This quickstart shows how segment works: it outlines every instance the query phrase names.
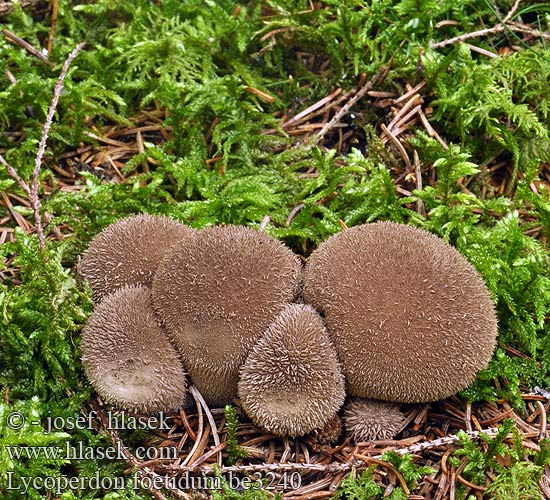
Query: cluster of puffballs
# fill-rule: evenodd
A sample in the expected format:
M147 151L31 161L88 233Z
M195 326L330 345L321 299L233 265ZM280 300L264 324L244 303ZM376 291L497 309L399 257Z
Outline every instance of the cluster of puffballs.
M185 407L190 381L210 406L225 405L238 397L245 413L259 428L279 436L294 437L314 433L332 442L339 436L341 419L348 435L356 441L392 438L402 430L405 420L399 404L437 401L466 388L489 362L496 342L497 322L491 296L477 271L458 251L433 234L413 227L389 222L370 223L346 229L321 243L305 264L282 242L249 226L216 226L195 230L170 218L143 214L121 219L95 236L79 263L79 273L91 286L97 304L82 332L81 351L85 373L98 394L106 401L122 409L148 414Z

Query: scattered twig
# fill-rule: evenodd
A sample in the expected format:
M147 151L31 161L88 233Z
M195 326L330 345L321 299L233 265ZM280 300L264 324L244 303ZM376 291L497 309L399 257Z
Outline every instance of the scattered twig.
M189 389L191 393L195 399L197 406L201 405L209 422L210 425L215 446L220 448L220 439L218 434L217 429L216 423L212 414L209 408L200 392L194 385L190 385ZM221 451L218 457L218 462L220 466L222 462Z
M447 446L454 443L459 442L460 438L459 436L454 434L433 440L415 444L410 446L393 450L397 453L402 455L407 454L415 454L427 450ZM472 439L478 439L480 434L491 436L495 436L499 429L495 427L478 431L466 432L466 435ZM380 454L374 458L381 458Z
M218 472L222 474L235 473L248 473L274 471L312 471L332 473L336 473L347 472L361 464L361 462L345 463L313 464L315 463L269 463L215 467L204 465L192 469L182 466L167 469L175 472L192 472L204 474L213 474Z
M425 87L426 83L425 81L422 81L414 87L407 85L407 92L399 97L393 100L394 105L395 104L399 104L404 101L407 101L416 95L419 91Z
M418 191L422 191L423 187L421 167L419 156L416 148L413 152L414 163L415 167L415 172L416 188ZM417 201L417 213L418 213L425 217L426 215L426 211L422 199L418 198Z
M4 158L0 153L0 163L5 167L7 172L17 183L29 198L31 196L31 192L30 188L24 180L19 176L17 172Z
M398 480L405 495L408 496L410 495L410 491L405 480L400 472L390 463L374 457L368 457L357 453L356 458L360 459L367 464L373 463L382 467L386 468L392 472Z
M67 74L70 65L75 58L85 45L84 43L79 43L69 55L64 64L55 86L54 91L54 95L48 111L35 162L35 167L33 173L31 188L32 193L31 202L33 206L37 231L41 249L43 249L45 244L40 215L40 200L38 194L38 180L43 157L45 150L49 132L53 118L64 84L64 80Z
M177 498L185 500L191 500L191 497L179 489L169 488L169 482L163 477L146 467L140 467L141 463L128 449L121 440L116 431L109 426L108 420L102 409L98 404L93 403L91 405L95 412L103 429L109 436L114 445L121 451L124 458L136 471L137 476L141 478L149 478L153 481L142 481L141 484L147 484L152 483L148 489L153 496L159 500L167 500L165 496L155 487L161 484L165 484L167 489Z
M0 17L6 16L12 12L14 7L14 2L10 0L0 0ZM42 0L18 0L19 5L22 9L29 8L34 8Z
M181 466L185 466L190 463L203 440L204 428L204 420L202 406L197 400L198 425L198 429L196 433L196 439L194 444L191 450L188 455L183 462Z
M415 106L418 102L422 103L422 100L419 94L415 93L409 100L407 100L403 107L397 112L391 122L387 126L388 129L391 130L395 127L399 127L399 124L407 121L405 116L409 110Z
M512 17L516 12L518 8L521 1L522 0L515 0L515 1L511 8L506 15L502 21L503 24L507 23Z
M254 87L248 86L247 85L246 90L246 91L257 96L258 97L262 100L266 102L270 103L274 102L275 98L269 94Z
M472 432L472 407L471 402L468 401L466 405L466 409L465 420L466 429L468 432Z
M537 395L540 395L547 399L550 399L550 391L546 390L546 389L535 386L533 390L533 393Z
M7 29L3 29L2 32L8 41L13 44L21 47L28 51L31 54L39 59L43 62L51 67L55 66L41 51L36 49L29 43L23 39L19 37Z
M269 223L271 219L269 215L265 215L261 222L259 229L261 231L265 231L265 229Z
M540 412L541 423L540 434L540 439L543 439L547 437L547 416L545 407L542 403L541 401L536 402Z
M286 221L286 225L289 226L297 213L305 206L304 203L301 203L292 209L288 216Z
M15 169L0 155L0 162L6 169L8 173L18 184L28 197L33 209L37 236L39 240L39 246L42 251L45 246L45 239L42 226L42 222L40 213L41 203L38 190L38 185L40 170L49 132L53 119L54 114L63 88L64 81L70 65L74 59L83 48L85 44L80 42L69 55L64 64L55 86L54 93L47 115L37 153L30 186L20 177Z
M52 4L51 23L48 39L47 50L48 56L50 56L53 50L53 45L55 34L58 15L58 0L52 0Z
M435 49L444 47L448 45L454 44L458 42L463 42L466 40L473 38L477 38L489 35L490 34L503 31L509 29L501 23L496 26L461 35L439 42L430 44L430 48Z
M550 39L550 33L541 31L539 30L533 29L523 24L512 22L507 26L511 26L513 28L512 31L516 31L522 33L528 34L532 36L541 38L546 39Z
M412 166L410 160L406 151L404 147L397 137L384 125L386 124L381 124L382 129L395 145L398 149L405 163L407 170L408 171L412 170Z
M463 42L470 39L483 37L495 33L505 31L519 32L529 34L541 38L550 39L550 34L537 30L531 28L523 24L512 22L511 19L518 9L521 0L516 0L513 5L504 18L499 23L492 27L464 34L445 40L435 43L430 43L430 48L435 49L460 42ZM485 53L485 55L492 57L493 53ZM476 47L475 50L479 52L483 50Z
M335 98L343 91L339 88L333 92L329 95L310 106L287 121L280 126L283 128L287 128L291 125L295 125L304 119L309 115L320 108L321 108L326 104L330 102Z
M358 101L363 97L377 84L384 80L388 73L391 66L388 65L374 76L346 102L346 104L333 116L331 120L324 125L322 129L311 137L311 143L316 144L322 140L328 131L334 127L340 120L344 116L348 113L355 104Z
M19 227L23 230L24 234L28 232L30 228L30 224L28 222L21 214L16 211L11 203L7 193L1 192L0 194L3 200L4 204Z
M474 45L467 43L464 44L473 51L486 56L490 58L496 58L499 56L498 55L490 51Z

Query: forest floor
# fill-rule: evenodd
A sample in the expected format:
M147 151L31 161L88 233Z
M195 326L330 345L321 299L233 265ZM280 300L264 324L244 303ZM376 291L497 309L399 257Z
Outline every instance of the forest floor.
M550 5L526 1L480 3L474 0L353 2L272 0L264 2L121 0L115 9L108 0L92 3L55 0L47 2L0 3L0 156L0 432L0 492L5 499L20 498L27 479L33 483L25 498L48 499L234 498L457 499L493 498L504 499L550 498L550 444L547 427L550 380ZM466 391L438 403L402 406L407 418L396 440L353 444L343 433L336 445L324 445L317 436L283 440L257 430L235 405L236 413L202 406L170 416L169 432L120 431L107 428L109 407L98 399L83 375L79 348L80 330L94 307L90 290L77 281L76 263L93 236L112 222L137 211L166 215L197 228L220 223L261 227L306 259L317 244L346 227L378 220L391 220L430 230L457 248L480 272L495 301L499 322L498 345L490 365ZM86 457L13 456L14 447L64 448L68 444L91 451ZM153 487L151 483L169 478L219 478L220 489ZM178 458L138 458L137 449L178 449ZM47 434L48 416L67 423L91 415L91 427L64 425ZM96 451L115 446L124 450L122 460L105 460ZM10 424L12 414L20 415L21 426ZM87 479L98 475L104 482L94 486ZM122 488L108 481L124 477ZM251 489L241 488L248 477Z

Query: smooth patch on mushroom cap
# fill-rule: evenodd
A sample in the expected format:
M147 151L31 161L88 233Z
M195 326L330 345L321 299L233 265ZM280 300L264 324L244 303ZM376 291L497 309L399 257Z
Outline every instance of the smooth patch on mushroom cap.
M107 296L94 310L83 330L81 346L84 370L90 382L103 399L119 407L146 414L177 408L183 404L186 395L187 381L181 362L176 351L158 322L151 305L151 292L149 288L139 286L123 288Z
M146 214L141 214L124 218L110 225L94 237L89 247L83 254L79 267L79 274L88 281L94 293L95 297L99 300L104 296L125 286L138 285L151 286L152 278L161 260L174 243L183 239L193 232L192 228L166 217Z
M343 419L346 433L351 437L353 441L358 442L393 439L400 431L405 421L405 417L397 405L378 401L362 399L352 399L345 405Z
M216 226L200 230L172 249L160 265L153 281L153 304L158 315L162 320L171 339L179 352L192 380L209 404L225 404L236 396L239 370L251 348L275 317L296 296L302 267L297 257L282 242L251 228L236 226Z
M409 226L387 222L381 222L350 228L329 238L312 254L306 267L303 293L305 300L325 315L325 323L337 350L346 379L348 395L397 402L425 402L445 398L468 386L475 378L477 372L487 366L496 343L497 321L491 297L482 279L471 264L454 248L433 234Z
M335 417L345 398L345 385L335 351L325 330L322 320L316 311L309 305L290 304L280 314L253 348L241 370L238 392L244 410L257 426L277 435L294 437L322 427Z

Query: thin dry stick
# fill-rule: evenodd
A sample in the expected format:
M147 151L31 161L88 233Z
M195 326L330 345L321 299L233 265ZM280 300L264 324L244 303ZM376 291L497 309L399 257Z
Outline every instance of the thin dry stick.
M507 28L505 25L511 18L517 10L519 6L520 0L516 0L507 14L501 22L492 28L481 30L449 39L448 40L431 45L431 48L435 48L442 47L449 44L454 43L458 41L463 41L467 39L472 38L483 36L495 32L502 31Z
M0 153L0 163L5 167L7 172L17 183L30 199L31 194L31 190L25 181L20 177L15 169L9 164L7 162Z
M482 37L490 34L495 33L506 30L510 28L501 24L496 25L496 26L465 34L458 36L436 43L431 44L429 48L435 49L439 48L459 42L462 42L469 39L474 38Z
M109 436L114 445L121 451L124 458L132 467L136 468L136 473L142 480L141 484L144 485L146 484L143 479L147 477L151 479L151 487L146 487L157 500L167 500L165 496L157 489L158 485L163 484L169 490L171 494L183 500L191 500L191 497L179 489L170 488L168 483L165 478L146 467L140 467L141 463L126 447L116 431L110 428L108 424L108 419L99 405L91 404L102 426Z
M422 179L421 166L418 153L416 148L413 153L414 158L415 172L416 184L416 188L418 191L422 191L423 187ZM422 199L417 198L417 212L425 217L426 213L425 208Z
M198 419L198 430L196 434L196 439L194 444L191 450L188 455L183 462L181 466L186 466L190 461L193 457L196 451L200 445L203 437L204 427L204 421L202 409L202 405L197 400L196 403L197 407Z
M451 435L433 440L415 444L410 446L393 450L394 452L402 455L419 453L425 450L446 446L460 441L460 437L457 435ZM480 431L466 432L466 435L472 439L478 439L481 434L493 436L498 432L498 428L490 428ZM373 458L381 458L383 455L378 455Z
M49 132L57 105L63 88L63 84L70 65L75 58L85 45L84 43L79 43L69 55L64 64L55 86L54 93L47 115L37 153L30 187L18 174L16 170L0 155L0 162L6 169L8 173L18 184L28 197L33 209L37 236L38 236L40 249L43 250L45 246L45 240L40 213L41 203L38 191L38 183L41 165L46 146Z
M7 29L3 29L2 32L8 41L23 48L46 64L50 66L54 66L54 64L40 51L35 48L29 43L25 40L19 37Z
M471 419L472 415L472 409L471 402L468 402L466 408L466 412L465 419L466 429L468 432L472 432L472 423Z
M490 58L496 58L499 56L498 55L492 52L477 46L468 43L464 44L473 51L486 56Z
M515 0L515 1L511 8L503 20L502 23L503 24L507 23L515 13L517 10L521 1L522 0Z
M301 203L292 209L288 216L286 221L286 225L289 226L295 216L301 209L305 207L305 203Z
M194 470L188 467L181 466L177 467L167 467L167 469L175 473L184 472L193 472L205 474L212 474L218 471L222 474L235 473L248 473L272 471L315 471L333 473L347 472L354 466L361 465L362 462L352 463L339 463L321 464L299 463L280 463L266 464L268 463L234 466L225 466L221 467L205 465L196 467Z
M512 31L516 31L522 33L528 34L532 36L546 39L550 39L550 33L534 29L520 23L510 22L509 27L511 27Z
M363 97L378 83L384 79L389 71L390 66L389 65L373 77L347 101L345 105L338 111L328 123L326 123L320 131L312 136L311 141L314 146L316 144L323 139L327 132L337 124L343 116L345 116L355 104L359 100Z
M0 18L5 16L9 14L13 11L14 5L14 1L0 1ZM19 4L22 9L24 9L28 7L31 8L35 7L39 2L41 0L19 0Z
M202 407L210 424L215 446L220 447L221 442L217 430L217 426L215 422L214 418L211 412L202 395L194 385L191 385L189 389L196 401L198 406L199 401ZM219 466L222 462L222 456L221 451L218 458Z
M474 38L482 37L494 33L505 31L515 31L525 33L544 38L550 38L550 35L541 31L532 29L522 24L511 22L511 19L516 12L519 6L520 0L516 0L512 7L502 21L491 28L487 28L458 36L436 43L430 44L430 48L434 49L443 47L452 44Z
M381 124L381 128L395 145L398 149L406 165L407 171L411 171L412 169L411 163L409 158L404 147L397 137L393 133L389 131L385 124Z
M48 38L48 42L47 46L48 56L52 53L53 49L53 45L56 27L58 15L58 0L53 0L52 5L51 24Z
M415 120L411 120L421 109L421 104L419 104L411 110L398 122L390 129L395 136L398 136L410 126L415 123Z
M339 88L338 89L319 101L310 106L287 121L280 126L285 129L291 125L296 124L302 119L306 117L313 112L322 107L327 103L331 101L341 93L343 89Z
M422 81L414 87L412 87L408 84L406 85L407 91L406 93L395 99L393 101L394 104L398 104L404 101L408 101L413 95L418 94L419 91L425 87L426 83L425 81Z
M376 464L382 467L388 468L397 478L406 496L410 495L410 491L402 475L391 463L383 461L383 460L372 457L364 456L366 455L357 454L356 457L360 459L367 464L372 463Z
M66 60L56 83L54 90L54 95L48 111L41 138L37 155L35 161L35 167L33 173L31 188L32 193L31 202L33 207L37 231L41 250L45 245L40 214L40 200L38 194L38 180L43 157L45 150L49 132L53 118L64 84L64 80L67 74L70 65L75 58L86 44L82 42L75 47Z
M270 221L271 220L269 215L265 215L261 222L259 229L259 230L263 232L266 228Z
M547 418L546 411L545 407L542 402L538 401L536 402L540 412L541 420L540 439L544 439L546 437L547 431Z
M249 473L267 471L288 471L292 470L301 471L316 471L336 474L347 472L354 467L356 468L363 462L355 460L348 463L335 462L327 464L305 463L286 463L260 464L233 466L216 467L204 465L193 469L185 466L167 467L167 469L176 472L193 472L207 474L211 474L218 470L221 474L234 473ZM429 449L437 448L451 445L460 441L459 435L450 435L435 440L419 443L406 447L395 449L394 452L402 455L407 454L416 454ZM481 431L474 431L464 433L471 439L478 439L480 435L494 436L498 432L498 428L489 428ZM382 459L382 454L369 457L370 460L378 460Z
M415 106L421 99L420 95L414 94L395 115L391 122L387 126L388 129L391 130L398 124L406 121L405 116L409 110Z

